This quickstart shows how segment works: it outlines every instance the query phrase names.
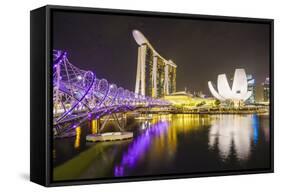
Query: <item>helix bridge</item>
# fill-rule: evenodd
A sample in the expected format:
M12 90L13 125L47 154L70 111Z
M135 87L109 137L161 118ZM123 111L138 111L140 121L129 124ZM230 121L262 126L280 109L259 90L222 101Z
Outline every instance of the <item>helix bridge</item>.
M107 81L106 79L97 77L93 71L88 71L80 69L71 63L68 59L67 52L59 50L53 50L53 124L55 137L62 137L70 133L84 122L90 120L103 118L107 119L115 119L120 130L123 131L125 124L119 119L122 119L122 115L127 112L145 108L149 109L153 107L169 106L171 104L166 101L137 94ZM100 131L104 128L106 121L100 126Z

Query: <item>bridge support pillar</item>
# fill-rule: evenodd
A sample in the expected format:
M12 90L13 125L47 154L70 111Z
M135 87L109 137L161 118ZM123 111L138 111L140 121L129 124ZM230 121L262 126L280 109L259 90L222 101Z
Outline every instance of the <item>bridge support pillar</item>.
M99 120L94 119L94 120L91 121L91 130L92 134L97 134L98 133L99 125L100 124Z

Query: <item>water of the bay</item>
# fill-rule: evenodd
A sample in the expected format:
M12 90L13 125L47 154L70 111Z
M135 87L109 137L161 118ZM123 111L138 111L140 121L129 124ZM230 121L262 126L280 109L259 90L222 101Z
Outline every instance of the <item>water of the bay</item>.
M86 135L91 133L91 122L85 123L81 128L79 134L75 137L59 139L54 139L53 160L54 169L53 174L54 180L71 180L104 178L134 176L152 176L164 174L177 174L226 171L237 171L255 169L265 169L270 167L270 135L269 116L253 114L247 115L234 115L226 114L222 115L182 114L171 114L167 115L151 115L141 119L128 116L126 130L134 132L134 138L129 140L92 143L86 141ZM112 131L116 129L113 123L109 123L103 131Z

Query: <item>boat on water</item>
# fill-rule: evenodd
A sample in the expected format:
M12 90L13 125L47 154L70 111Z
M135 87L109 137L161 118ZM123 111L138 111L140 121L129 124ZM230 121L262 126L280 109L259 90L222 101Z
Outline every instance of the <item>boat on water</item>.
M86 140L89 141L93 142L106 141L111 141L122 140L129 139L133 138L133 132L109 132L105 133L91 134L90 134L86 136Z

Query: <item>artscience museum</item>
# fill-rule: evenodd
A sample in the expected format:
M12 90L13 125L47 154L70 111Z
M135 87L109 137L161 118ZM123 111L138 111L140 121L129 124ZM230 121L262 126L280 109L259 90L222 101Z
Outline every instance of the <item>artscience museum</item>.
M248 91L248 85L246 73L244 69L236 69L234 75L233 82L231 88L230 86L227 79L226 74L219 74L217 78L217 91L214 87L211 81L208 81L208 86L210 91L215 98L221 101L230 101L234 103L234 105L239 105L245 101L252 95L252 91Z

